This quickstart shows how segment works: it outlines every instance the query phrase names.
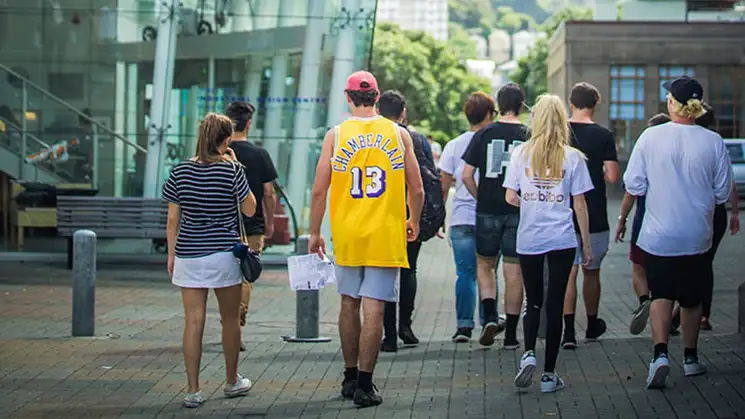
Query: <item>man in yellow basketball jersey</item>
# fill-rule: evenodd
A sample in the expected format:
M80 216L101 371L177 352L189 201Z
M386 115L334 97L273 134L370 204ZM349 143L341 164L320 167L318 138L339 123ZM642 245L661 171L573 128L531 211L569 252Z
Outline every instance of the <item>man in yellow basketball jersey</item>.
M424 193L419 167L415 156L411 138L406 130L376 114L375 105L379 97L377 81L371 73L360 71L349 76L345 91L352 116L326 133L317 167L312 196L309 252L325 254L325 243L320 234L328 193L330 188L330 222L336 265L337 290L341 295L339 327L345 369L341 395L362 407L379 405L382 400L371 380L380 347L385 302L397 302L397 278L400 268L408 268L407 243L417 238ZM364 322L360 322L360 307L364 311ZM407 221L407 188L410 214Z

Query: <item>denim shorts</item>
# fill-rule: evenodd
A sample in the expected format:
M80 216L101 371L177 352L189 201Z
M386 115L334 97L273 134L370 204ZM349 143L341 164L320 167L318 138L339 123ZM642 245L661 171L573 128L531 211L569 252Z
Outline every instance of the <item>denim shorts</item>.
M517 233L519 221L519 214L490 215L477 213L476 218L476 250L478 255L485 257L496 257L501 253L503 257L503 261L509 263L518 263L518 256L516 247Z

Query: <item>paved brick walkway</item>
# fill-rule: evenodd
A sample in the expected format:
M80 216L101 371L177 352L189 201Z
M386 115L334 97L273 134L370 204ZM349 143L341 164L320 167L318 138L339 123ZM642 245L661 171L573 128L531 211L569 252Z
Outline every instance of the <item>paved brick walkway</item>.
M209 400L200 410L184 410L179 406L185 381L180 346L183 317L179 294L168 282L165 272L107 265L100 270L97 292L97 337L93 339L69 339L71 308L70 273L60 268L19 265L0 265L0 418L179 418L183 417L290 418L463 418L732 418L745 416L745 337L736 335L736 285L743 280L745 236L724 239L716 264L714 331L702 335L701 353L711 368L708 375L692 379L682 378L680 338L672 340L673 369L667 391L647 391L642 388L650 351L649 329L640 337L631 338L627 331L627 321L635 302L631 287L626 245L613 245L604 266L601 313L610 329L601 343L581 344L575 352L561 352L558 367L569 387L556 395L541 395L536 387L519 394L512 385L519 354L496 348L485 350L474 344L455 345L449 341L455 325L453 288L454 268L446 241L427 242L420 260L419 296L414 326L424 344L392 354L382 354L375 379L386 401L376 409L356 410L350 402L340 401L337 393L342 364L335 325L338 303L332 288L322 292L322 333L334 339L329 344L287 344L279 336L294 333L294 299L284 271L268 271L255 289L247 332L248 351L242 356L240 370L255 381L255 388L246 398L222 400L223 360L219 345L219 324L213 296L205 337L202 383ZM580 307L579 330L584 326Z

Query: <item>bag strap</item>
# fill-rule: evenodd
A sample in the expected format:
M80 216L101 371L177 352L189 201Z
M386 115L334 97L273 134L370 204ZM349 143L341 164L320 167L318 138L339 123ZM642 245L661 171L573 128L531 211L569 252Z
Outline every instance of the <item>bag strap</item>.
M247 236L244 223L244 215L241 209L241 204L238 197L236 195L236 201L237 215L239 227L239 237L242 242L247 242ZM234 163L234 168L236 168L236 178L239 174L238 170L242 170L242 166Z

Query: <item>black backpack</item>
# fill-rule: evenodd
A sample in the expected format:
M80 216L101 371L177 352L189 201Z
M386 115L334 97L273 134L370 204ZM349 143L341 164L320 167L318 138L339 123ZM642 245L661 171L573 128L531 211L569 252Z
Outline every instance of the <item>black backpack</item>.
M445 203L443 198L441 178L433 160L425 153L424 142L428 140L419 132L408 130L411 135L415 153L419 166L424 189L424 200L420 222L419 226L420 230L417 241L424 242L435 236L445 223L446 213Z

